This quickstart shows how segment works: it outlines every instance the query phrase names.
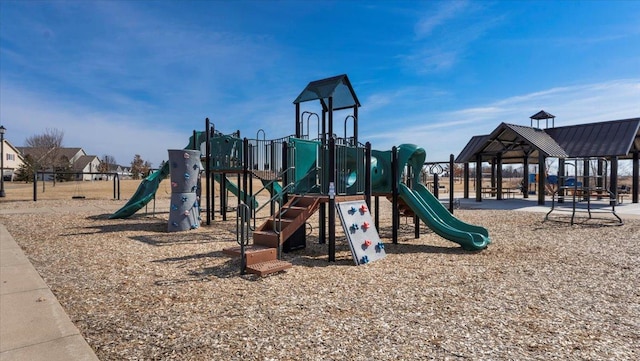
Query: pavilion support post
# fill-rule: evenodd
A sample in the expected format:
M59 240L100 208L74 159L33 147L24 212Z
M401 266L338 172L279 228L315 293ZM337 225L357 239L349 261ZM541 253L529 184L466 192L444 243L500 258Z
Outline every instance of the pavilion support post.
M482 158L480 154L476 155L476 167L475 165L476 175L475 189L476 197L476 202L481 202L482 200Z
M523 179L522 184L523 190L523 198L529 198L529 154L528 151L525 155L523 163Z
M560 158L558 162L558 185L557 183L558 189L558 203L564 203L565 191L564 187L565 183L565 160L564 158Z
M587 192L583 192L583 200L586 201L590 198L589 189L591 187L590 176L590 160L587 158L583 160L583 186L586 191Z
M601 201L602 197L604 186L604 177L606 176L604 173L604 161L601 157L597 161L597 174L596 183L598 197L596 198Z
M502 168L502 153L499 153L496 158L496 162L495 167L497 185L496 188L496 194L497 200L502 200L502 188L503 190L502 183L503 179Z
M463 198L468 199L469 197L469 185L470 179L469 174L470 176L469 163L465 161L463 170L464 176L463 174L464 180L464 191Z
M640 151L633 152L632 177L632 203L639 203L640 185Z
M492 196L494 196L493 190L497 189L496 188L496 171L497 161L497 157L494 157L491 162L491 176L490 185L492 190L491 195Z
M538 205L545 205L545 181L546 177L545 164L546 157L540 150L539 152L538 163L539 167L538 182Z
M618 156L611 156L611 168L610 185L611 193L610 205L615 206L618 196Z

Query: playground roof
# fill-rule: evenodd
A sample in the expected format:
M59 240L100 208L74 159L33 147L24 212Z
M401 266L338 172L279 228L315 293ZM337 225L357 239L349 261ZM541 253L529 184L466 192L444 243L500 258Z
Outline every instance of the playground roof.
M313 100L320 100L324 111L329 110L328 99L333 97L333 110L338 110L355 107L360 107L360 103L356 95L346 74L342 74L337 76L310 82L300 94L293 102L295 104Z
M536 164L540 153L547 157L561 158L572 157L607 157L616 156L624 158L629 157L632 152L640 150L640 118L628 119L543 129L517 125L502 123L489 135L473 136L454 161L462 163L475 161L478 154L483 161L491 161L500 152L504 163L520 163L527 157Z

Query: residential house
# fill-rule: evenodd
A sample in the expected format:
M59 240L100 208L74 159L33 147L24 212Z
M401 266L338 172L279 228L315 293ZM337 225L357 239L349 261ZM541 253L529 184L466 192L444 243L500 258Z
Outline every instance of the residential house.
M3 176L5 181L14 181L16 171L21 167L24 162L24 158L18 148L12 145L7 139L3 139L3 143L2 147L3 153L2 155L3 159L2 177Z
M75 160L72 164L72 171L76 173L74 180L97 180L101 178L99 174L91 174L99 172L100 160L97 156L93 155L83 155L75 159Z
M28 155L37 161L48 157L55 156L60 164L68 162L71 172L77 173L73 178L76 180L88 180L99 179L101 175L88 173L99 173L100 160L96 155L87 155L83 149L75 147L71 148L57 148L46 150L40 148L28 147L17 147L24 157ZM53 174L49 174L45 178L49 180L53 180ZM52 172L53 168L46 171Z

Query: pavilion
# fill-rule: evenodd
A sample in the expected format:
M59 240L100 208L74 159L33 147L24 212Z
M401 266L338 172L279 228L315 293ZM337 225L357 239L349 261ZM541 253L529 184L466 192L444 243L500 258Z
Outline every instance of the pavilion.
M502 164L523 164L523 197L528 198L529 180L529 164L537 164L539 170L544 170L545 161L549 158L559 159L558 170L559 175L565 175L565 162L569 160L587 162L591 160L597 160L598 173L606 172L610 180L608 187L612 193L610 197L615 200L617 196L618 186L618 161L624 159L632 159L632 176L631 195L633 203L639 203L640 163L640 118L625 119L560 127L555 127L555 116L542 110L530 117L532 126L526 126L502 123L490 134L473 136L454 161L464 164L464 197L469 199L469 163L475 163L475 194L476 201L482 201L483 192L482 179L482 162L491 163L491 188L497 199L503 199L504 192L502 184ZM537 176L538 204L544 205L547 176ZM544 119L547 128L541 130L540 123ZM584 171L588 177L589 168L585 162ZM601 179L596 179L597 185L602 186ZM564 182L561 176L559 186ZM610 165L605 169L605 161ZM536 128L533 121L537 121Z

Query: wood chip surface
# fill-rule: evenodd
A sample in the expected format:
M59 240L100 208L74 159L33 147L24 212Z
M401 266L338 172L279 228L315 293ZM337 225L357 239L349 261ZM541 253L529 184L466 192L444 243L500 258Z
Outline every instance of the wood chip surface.
M294 265L289 271L264 278L239 274L240 262L221 253L223 248L235 246L236 229L234 212L225 223L218 218L209 226L181 233L166 233L168 213L139 214L127 219L111 220L107 217L126 202L91 198L84 200L17 201L1 204L16 211L0 215L0 223L5 224L101 360L636 360L640 358L640 219L629 219L620 227L543 222L544 213L488 210L456 210L455 215L465 221L488 227L493 243L482 252L468 252L421 226L421 237L415 240L412 220L402 218L399 244L391 244L390 204L382 201L380 233L388 257L363 266L355 266L343 234L339 231L336 262L327 262L327 244L318 244L318 216L313 216L306 249L283 255ZM158 199L158 208L168 209L168 201Z

